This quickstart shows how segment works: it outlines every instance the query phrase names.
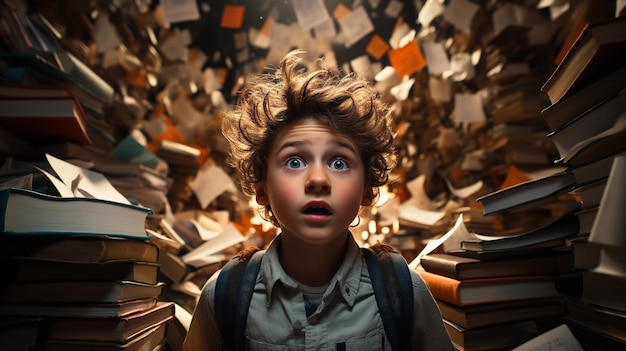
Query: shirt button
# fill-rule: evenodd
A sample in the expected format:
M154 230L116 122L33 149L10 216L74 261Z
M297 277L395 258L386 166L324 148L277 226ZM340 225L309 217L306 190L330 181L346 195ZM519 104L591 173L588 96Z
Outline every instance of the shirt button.
M313 317L309 319L310 323L315 324L318 322L318 317Z
M299 320L294 322L294 328L297 330L302 330L304 326L303 327L303 322Z

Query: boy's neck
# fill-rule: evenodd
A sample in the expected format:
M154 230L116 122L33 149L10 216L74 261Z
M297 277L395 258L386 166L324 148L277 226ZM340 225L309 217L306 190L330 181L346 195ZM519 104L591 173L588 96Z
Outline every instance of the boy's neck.
M282 267L288 275L303 284L311 286L320 286L328 284L343 262L347 248L348 240L347 236L342 237L338 240L327 244L314 245L303 242L289 235L281 234L281 244L278 249L279 257Z

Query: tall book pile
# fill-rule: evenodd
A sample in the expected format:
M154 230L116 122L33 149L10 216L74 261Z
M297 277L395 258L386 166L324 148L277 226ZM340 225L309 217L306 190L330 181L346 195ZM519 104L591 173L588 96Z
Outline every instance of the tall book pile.
M576 214L580 223L580 236L571 241L574 255L575 269L583 275L581 295L571 296L564 300L567 313L567 323L585 348L593 350L623 349L626 345L626 305L623 298L626 288L626 261L623 254L626 244L624 233L623 207L626 190L623 183L626 172L626 145L623 140L626 135L626 95L625 91L626 66L622 58L626 51L626 18L619 17L588 24L573 43L542 89L550 98L552 104L541 113L552 130L548 137L553 141L561 157L557 162L572 172L594 174L583 181L573 182L571 192L581 204L581 208Z
M168 322L173 318L175 309L174 303L159 300L164 285L159 280L158 247L150 242L145 227L146 218L152 210L136 205L89 197L60 197L32 190L8 187L0 190L0 256L3 268L3 284L0 293L0 349L12 350L157 350L165 347Z
M568 225L565 219L573 217L573 209L552 222L529 232L506 236L480 235L466 228L461 214L457 219L456 223L441 239L441 245L436 249L421 256L416 270L428 285L440 309L446 328L457 350L510 350L562 322L564 311L560 299L576 287L577 277L573 273L572 253L564 247L565 237L575 235L578 227Z

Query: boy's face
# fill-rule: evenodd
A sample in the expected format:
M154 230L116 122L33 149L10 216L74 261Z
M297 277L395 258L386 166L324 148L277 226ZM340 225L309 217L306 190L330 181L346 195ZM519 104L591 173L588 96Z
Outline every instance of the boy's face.
M358 213L360 205L369 205L371 192L365 191L364 166L360 156L360 146L345 135L338 134L328 127L319 123L312 119L304 119L288 126L277 135L270 149L267 172L265 181L257 185L257 202L261 205L270 205L284 235L292 235L306 243L317 244L327 243L335 239L344 238L347 229Z

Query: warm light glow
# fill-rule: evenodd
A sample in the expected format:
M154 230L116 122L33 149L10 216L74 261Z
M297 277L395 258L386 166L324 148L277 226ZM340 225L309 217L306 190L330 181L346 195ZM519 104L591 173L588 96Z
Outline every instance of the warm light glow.
M371 233L376 233L377 231L377 225L376 221L372 220L368 222L368 231Z

